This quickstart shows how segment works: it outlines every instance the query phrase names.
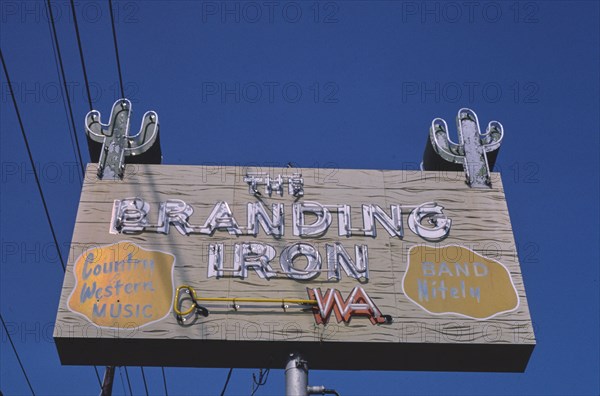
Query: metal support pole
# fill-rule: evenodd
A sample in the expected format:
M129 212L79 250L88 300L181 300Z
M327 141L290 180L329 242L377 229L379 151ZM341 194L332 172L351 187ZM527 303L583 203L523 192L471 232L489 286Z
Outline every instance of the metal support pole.
M286 391L286 396L307 396L308 378L308 364L298 353L293 353L289 355L285 369Z
M114 378L115 366L106 366L101 392L100 396L111 396L112 394L113 382Z

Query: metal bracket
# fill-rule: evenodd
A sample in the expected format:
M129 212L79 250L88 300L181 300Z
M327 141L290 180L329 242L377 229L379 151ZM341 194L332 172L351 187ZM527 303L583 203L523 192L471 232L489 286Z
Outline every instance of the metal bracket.
M422 170L458 170L453 164L462 164L465 174L467 183L470 187L477 188L491 187L490 172L493 168L495 161L504 133L502 124L497 121L491 121L488 125L485 133L481 133L478 119L473 109L463 108L458 111L457 123L459 143L453 142L449 135L449 129L444 119L436 117L432 122L422 165Z
M126 157L133 157L149 151L157 143L159 131L158 114L153 111L146 112L143 117L140 129L135 135L130 135L131 102L124 98L116 101L112 108L109 123L104 125L101 121L101 115L99 111L93 110L88 113L85 119L86 133L91 141L97 143L99 150L90 144L90 156L93 160L98 157L98 178L121 179L124 174ZM161 163L160 147L153 149L153 157L145 163Z

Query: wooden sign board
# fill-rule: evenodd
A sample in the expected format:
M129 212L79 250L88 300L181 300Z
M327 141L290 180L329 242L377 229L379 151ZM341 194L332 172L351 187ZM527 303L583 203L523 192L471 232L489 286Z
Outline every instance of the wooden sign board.
M500 175L492 174L492 189L471 189L465 184L463 172L443 172L316 169L254 169L235 167L128 165L123 181L97 180L95 165L88 165L53 337L63 364L225 367L283 367L289 352L301 352L313 369L382 370L523 371L536 343Z

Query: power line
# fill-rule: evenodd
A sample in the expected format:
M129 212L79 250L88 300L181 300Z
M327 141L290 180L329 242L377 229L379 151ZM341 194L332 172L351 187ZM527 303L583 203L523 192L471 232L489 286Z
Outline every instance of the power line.
M140 366L142 377L145 389L146 395L147 396L149 395L148 390L146 379L143 367L141 366Z
M0 314L0 318L8 339L14 352L20 367L25 377L27 383L32 394L33 395L35 396L35 393L33 389L25 369L20 358L15 346L12 340L12 338L7 328L1 313Z
M81 63L84 77L87 96L90 110L92 110L92 103L88 77L82 47L78 25L74 0L70 1L76 35ZM62 66L62 59L60 56L60 50L58 44L58 40L54 26L54 22L49 0L48 1L49 12L51 16L54 35L56 42L55 53L55 61L56 63L57 56L56 51L58 53L58 57ZM83 164L79 145L75 129L73 133L76 139L79 158L83 173ZM102 387L102 381L99 374L97 366L93 366L99 386ZM69 100L69 108L71 111L71 118L72 126L74 129L74 123L71 106ZM63 80L66 84L65 74L63 68ZM69 94L65 87L65 91Z
M86 89L88 102L90 111L93 110L92 106L92 102L87 72L83 53L80 35L76 14L76 12L74 0L70 0L71 9L73 17L74 24L78 46L80 58L81 63L84 77Z
M230 368L225 382L221 393L220 396L224 396L229 382L232 374L233 368Z
M123 394L125 395L127 394L125 388L123 378L122 372L122 368L123 367L119 366L119 372L122 386L123 390Z
M59 84L60 84L60 70L59 65L56 48L53 38L52 31L51 23L49 18L47 18L49 32L49 36L54 58L57 75ZM78 162L78 158L77 149L74 139L75 134L70 123L66 122L69 130L69 135L70 140L76 164ZM63 108L65 116L68 121L69 116L67 105L63 94L62 99ZM80 173L82 169L78 168L78 173ZM61 88L61 95L62 93L62 86Z
M77 135L70 98L68 90L66 77L61 53L57 34L55 24L53 13L51 5L50 0L47 0L48 13L50 17L49 19L51 24L54 41L55 44L62 77L63 85L65 93L65 97L67 104L73 133L75 140L80 165L82 174L82 178L85 173L84 168L79 141Z
M98 371L97 366L93 366L95 371L96 376L100 387L102 388L102 382L100 378L99 372Z
M168 391L167 386L166 375L164 367L161 367L163 379L164 388L165 392L165 396L168 396Z
M118 48L116 31L115 27L113 11L112 0L108 0L110 12L112 31L117 64L119 80L121 93L121 98L125 98L122 75L121 71L121 67Z
M124 366L126 377L130 394L131 395L133 396L133 394L130 380L127 369L127 366Z
M54 242L60 261L64 273L65 271L65 265L53 225L50 216L48 208L40 182L37 170L25 131L20 113L14 93L4 57L1 48L0 50L0 57L4 72L6 76L7 82L12 99L13 105L14 106L18 121L25 144L29 159L32 167L35 180L39 192L50 229Z

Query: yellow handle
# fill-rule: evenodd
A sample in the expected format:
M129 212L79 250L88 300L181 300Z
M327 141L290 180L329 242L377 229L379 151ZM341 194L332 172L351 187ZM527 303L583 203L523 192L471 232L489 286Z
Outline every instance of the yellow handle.
M316 305L318 301L307 299L289 299L259 298L233 298L211 297L198 297L194 288L187 285L182 285L177 288L175 298L173 304L173 309L177 315L184 316L188 315L193 312L195 308L193 305L186 311L181 311L178 306L181 290L187 290L191 294L194 300L206 302L228 302L233 303L240 302L263 303L282 303L312 305Z

